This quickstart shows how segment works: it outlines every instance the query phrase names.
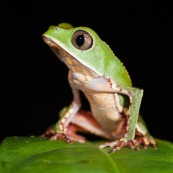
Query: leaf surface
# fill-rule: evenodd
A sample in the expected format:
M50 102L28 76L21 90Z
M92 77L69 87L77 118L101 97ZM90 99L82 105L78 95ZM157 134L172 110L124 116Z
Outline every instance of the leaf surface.
M130 173L135 172L146 173L153 173L157 172L162 173L173 173L173 143L169 142L170 141L157 140L158 149L154 149L151 147L138 151L127 148L123 148L120 150L110 154L108 149L99 149L98 146L101 142L103 143L105 141L98 142L86 142L83 144L78 143L68 144L62 141L50 141L46 139L37 137L8 137L4 139L0 146L0 173L59 173L57 172L66 173L114 173Z

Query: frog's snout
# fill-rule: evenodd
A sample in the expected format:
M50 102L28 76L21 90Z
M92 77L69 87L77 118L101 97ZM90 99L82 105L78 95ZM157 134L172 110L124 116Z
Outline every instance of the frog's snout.
M42 37L45 43L49 45L50 45L52 41L51 38L47 37L43 34Z

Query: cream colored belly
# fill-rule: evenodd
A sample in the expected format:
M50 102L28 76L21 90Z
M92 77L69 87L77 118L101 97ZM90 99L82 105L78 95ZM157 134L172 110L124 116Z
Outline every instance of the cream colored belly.
M121 116L123 115L120 114L116 105L115 98L114 94L110 93L96 92L84 92L85 95L89 101L91 107L91 111L93 115L96 120L102 127L104 129L107 131L112 131L116 130L117 125L121 119Z

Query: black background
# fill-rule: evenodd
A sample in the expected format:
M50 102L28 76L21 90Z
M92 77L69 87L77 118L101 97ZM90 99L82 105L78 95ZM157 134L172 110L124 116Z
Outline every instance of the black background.
M2 105L0 117L0 141L7 136L21 136L40 135L50 125L58 120L58 111L64 106L69 104L72 99L72 94L67 79L68 70L65 65L60 62L42 40L42 34L47 30L50 25L56 25L62 22L68 22L75 26L87 26L95 30L105 42L107 42L129 71L134 87L144 88L144 95L140 111L144 118L152 135L155 137L172 141L172 115L172 101L173 97L172 70L172 41L171 37L172 31L172 6L166 3L145 1L132 2L114 1L57 1L11 1L0 1L0 25L1 71L1 96Z

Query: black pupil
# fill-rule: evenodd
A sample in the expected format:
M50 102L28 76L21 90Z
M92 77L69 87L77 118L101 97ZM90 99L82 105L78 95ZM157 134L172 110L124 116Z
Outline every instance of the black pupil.
M81 35L80 35L76 38L76 42L78 46L82 46L84 42L84 37L82 33Z

